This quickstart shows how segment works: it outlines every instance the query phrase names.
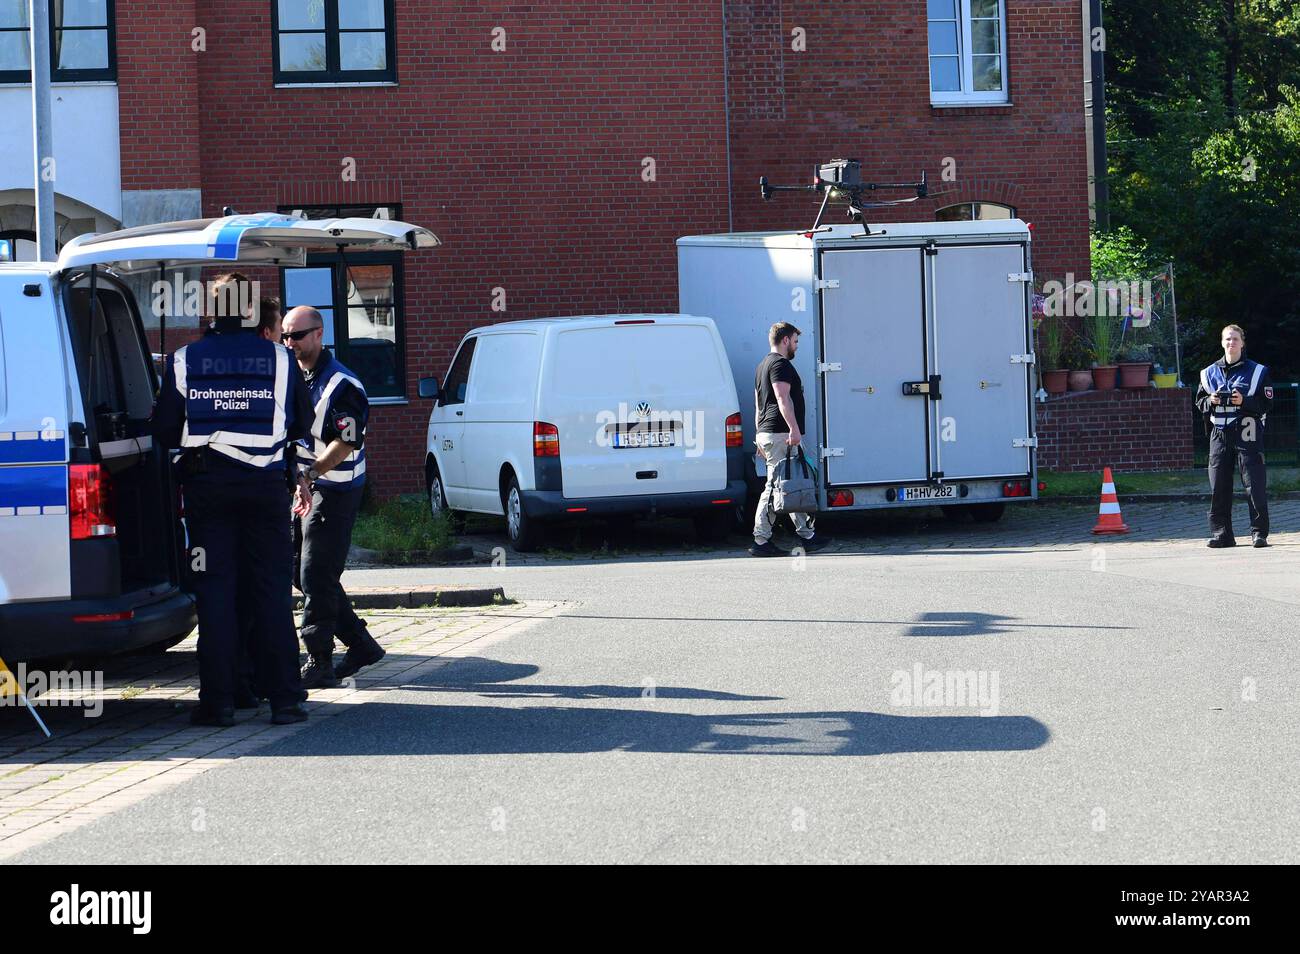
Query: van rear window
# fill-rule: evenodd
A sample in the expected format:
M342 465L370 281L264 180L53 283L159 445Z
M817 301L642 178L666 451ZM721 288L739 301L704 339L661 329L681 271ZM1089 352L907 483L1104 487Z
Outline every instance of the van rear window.
M639 398L715 387L722 371L715 340L706 327L698 325L653 324L577 329L559 333L553 369L554 392L567 397L614 397L627 400L630 394Z

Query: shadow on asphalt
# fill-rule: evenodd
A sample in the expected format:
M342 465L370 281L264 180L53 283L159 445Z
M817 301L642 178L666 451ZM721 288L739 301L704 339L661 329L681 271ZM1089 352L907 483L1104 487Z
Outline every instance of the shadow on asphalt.
M854 711L781 712L700 715L656 710L663 703L681 700L746 703L779 701L781 697L672 686L570 685L519 682L540 672L537 666L470 657L454 659L414 680L362 686L370 691L475 694L492 699L640 700L637 708L370 702L310 720L305 730L252 753L253 757L539 753L571 753L612 751L715 754L870 755L909 752L1029 750L1042 746L1051 735L1039 720L1022 716L903 716ZM164 742L180 746L201 735L237 734L240 726L268 721L268 708L240 711L235 729L195 728L187 723L191 702L179 707L169 700L105 698L101 716L88 720L77 707L44 706L41 712L57 740L73 752L95 746L92 762L152 761L171 757L164 749L140 750L138 745ZM23 711L15 709L0 733L0 766L39 759L42 740Z

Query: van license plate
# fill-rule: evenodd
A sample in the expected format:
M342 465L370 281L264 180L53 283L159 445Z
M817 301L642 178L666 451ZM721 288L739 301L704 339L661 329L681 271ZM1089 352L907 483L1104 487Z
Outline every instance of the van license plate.
M927 486L907 487L899 488L897 498L899 502L932 499L955 498L956 485L945 485L939 486L925 485Z
M640 431L618 432L613 433L614 447L621 448L670 447L676 445L676 432L671 430L656 430L652 431Z

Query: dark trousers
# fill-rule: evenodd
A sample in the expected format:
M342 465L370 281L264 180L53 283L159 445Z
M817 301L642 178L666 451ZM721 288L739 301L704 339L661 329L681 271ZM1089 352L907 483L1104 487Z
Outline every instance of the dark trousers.
M1208 472L1212 496L1211 509L1209 515L1211 533L1214 538L1233 539L1231 510L1236 470L1240 470L1248 501L1252 535L1268 536L1269 528L1266 471L1262 453L1262 426L1257 426L1254 441L1243 440L1240 426L1211 429Z
M297 559L295 565L295 581L305 597L300 628L303 643L312 655L332 654L335 637L350 648L367 629L354 611L350 600L340 583L363 490L359 487L351 490L318 489L313 492L313 505L310 513L296 522Z
M238 677L242 615L250 616L251 650L261 686L275 708L294 705L302 698L292 612L292 537L285 516L290 503L282 474L267 474L232 480L228 475L198 476L184 484L184 500L191 547L189 556L199 621L200 705L213 709L232 705Z

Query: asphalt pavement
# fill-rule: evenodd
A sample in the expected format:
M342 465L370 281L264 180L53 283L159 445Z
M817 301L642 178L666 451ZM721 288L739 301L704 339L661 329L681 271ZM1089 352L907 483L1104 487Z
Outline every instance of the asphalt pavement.
M726 861L1247 863L1296 862L1300 650L1296 638L1300 503L1278 502L1272 549L1206 550L1200 504L1125 506L1129 537L1093 539L1088 508L1035 507L992 525L842 520L833 550L798 559L756 560L742 555L743 539L709 550L657 541L619 553L580 545L495 566L350 570L344 583L501 585L515 600L562 600L559 612L474 654L393 685L362 704L23 853L19 862L647 862ZM497 544L490 535L475 543L488 554ZM195 831L196 805L207 823Z

